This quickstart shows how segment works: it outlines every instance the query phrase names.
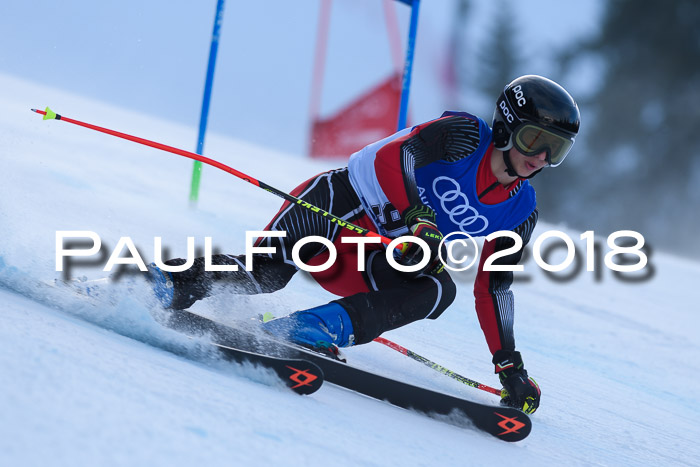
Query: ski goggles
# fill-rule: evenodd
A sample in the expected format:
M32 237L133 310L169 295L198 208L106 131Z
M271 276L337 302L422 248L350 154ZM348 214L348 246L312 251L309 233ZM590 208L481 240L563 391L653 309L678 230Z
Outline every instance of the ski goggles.
M531 123L526 122L517 126L513 132L512 137L513 144L524 156L534 156L545 151L547 155L546 159L549 166L555 167L561 164L574 144L575 137Z

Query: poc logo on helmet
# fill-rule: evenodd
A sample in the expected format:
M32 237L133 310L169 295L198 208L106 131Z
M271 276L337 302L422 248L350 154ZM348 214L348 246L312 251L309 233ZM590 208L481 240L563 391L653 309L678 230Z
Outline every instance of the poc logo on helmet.
M510 110L503 99L499 102L499 106L502 112L502 113L508 122L509 123L513 123L514 119L514 118Z
M516 98L518 106L521 107L526 104L526 100L524 97L524 93L522 92L521 85L518 85L513 88L514 97Z

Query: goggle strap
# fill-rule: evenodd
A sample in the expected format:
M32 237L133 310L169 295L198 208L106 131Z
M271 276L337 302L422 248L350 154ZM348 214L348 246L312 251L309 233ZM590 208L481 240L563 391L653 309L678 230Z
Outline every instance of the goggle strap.
M512 164L510 157L510 147L502 152L504 161L506 166L506 173L510 176L515 176L520 177L515 170Z

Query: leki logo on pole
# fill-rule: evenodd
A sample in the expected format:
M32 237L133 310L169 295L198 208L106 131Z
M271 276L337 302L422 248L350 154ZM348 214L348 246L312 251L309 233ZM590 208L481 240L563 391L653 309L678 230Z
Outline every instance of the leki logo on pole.
M288 377L288 378L297 384L291 388L294 389L303 386L311 386L309 385L319 377L310 373L306 370L301 370L287 365L286 367L296 372Z
M497 415L503 419L497 425L506 431L504 431L497 436L501 436L512 433L518 433L518 429L519 430L527 425L517 420L517 417L507 417L497 412L493 412Z

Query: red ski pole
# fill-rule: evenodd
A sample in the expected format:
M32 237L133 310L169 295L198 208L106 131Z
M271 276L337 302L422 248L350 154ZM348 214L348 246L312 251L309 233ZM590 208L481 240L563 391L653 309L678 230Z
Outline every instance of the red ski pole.
M391 341L381 337L374 339L374 341L387 346L439 372L448 376L469 386L494 394L500 396L502 391L475 381L460 375L444 367L397 344Z
M48 120L52 119L66 122L141 144L192 159L212 166L229 173L241 179L280 197L294 204L310 210L343 228L347 229L360 235L379 238L385 245L389 244L392 240L377 233L350 223L322 209L262 182L246 174L219 162L195 153L127 134L65 117L55 113L50 108L46 107L45 111L34 109L30 109L34 112L43 115L43 119ZM398 244L397 248L402 247Z

